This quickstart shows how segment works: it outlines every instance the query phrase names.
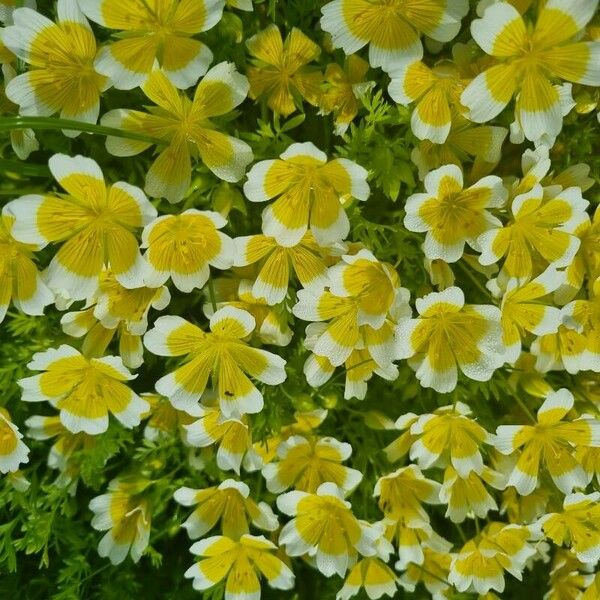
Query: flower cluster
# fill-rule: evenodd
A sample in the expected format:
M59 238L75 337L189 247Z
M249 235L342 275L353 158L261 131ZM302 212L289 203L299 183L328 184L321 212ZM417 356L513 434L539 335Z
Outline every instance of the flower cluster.
M55 10L30 2L0 1L1 134L6 133L0 168L0 313L0 385L0 499L0 568L18 572L16 554L62 555L57 577L63 598L104 571L128 574L132 595L168 596L184 586L226 600L258 600L267 587L276 598L433 597L517 598L516 589L552 600L600 599L600 217L597 161L591 141L597 142L600 71L599 0L341 0L289 3L242 0L58 0ZM141 584L131 563L148 560L162 574ZM55 531L63 525L81 558L66 557ZM90 527L99 532L96 554L114 567L89 553ZM193 561L180 551L187 532ZM89 596L115 597L100 587Z

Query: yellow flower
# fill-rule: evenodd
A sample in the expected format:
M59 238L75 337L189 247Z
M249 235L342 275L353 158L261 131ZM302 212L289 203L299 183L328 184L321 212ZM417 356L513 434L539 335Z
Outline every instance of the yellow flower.
M439 259L449 262L456 262L463 256L465 243L479 252L478 236L493 227L501 227L501 222L490 213L488 209L501 207L506 201L508 194L499 177L489 176L482 179L468 188L463 189L463 175L461 169L455 165L446 165L431 172L425 177L424 184L426 192L411 195L406 202L404 224L409 231L423 232L427 233L423 246L426 257L432 260Z
M150 441L156 441L162 438L179 434L180 438L185 440L185 426L190 424L195 420L192 416L185 412L176 410L167 399L157 394L151 393L145 393L141 395L150 405L150 414L144 430L144 438ZM143 416L145 419L148 415Z
M453 116L465 111L460 104L460 95L464 88L466 83L453 63L448 61L441 62L431 68L421 61L416 61L411 63L402 64L390 72L391 81L388 87L388 92L396 103L406 106L414 102L416 105L411 115L411 130L421 140L429 140L436 144L443 144L447 139L450 132Z
M255 164L248 173L248 180L244 185L244 193L250 202L265 202L273 198L278 198L263 211L263 234L274 237L280 246L296 246L309 228L319 246L325 246L344 240L350 231L349 221L341 202L350 197L365 201L371 192L366 181L368 171L348 159L340 158L328 162L326 154L318 149L310 142L292 144L280 155L279 159L262 161Z
M273 552L277 547L262 536L256 536L245 534L237 542L226 536L214 536L194 543L190 549L191 553L203 557L185 572L184 577L193 579L192 584L194 589L202 591L211 588L226 578L225 595L229 600L245 600L249 598L260 598L261 589L259 576L264 576L271 588L287 590L294 586L294 574Z
M427 469L433 466L445 465L449 462L463 479L473 472L481 475L483 468L483 460L481 455L480 448L483 443L491 443L491 437L484 428L468 415L472 414L468 406L457 402L455 406L440 407L434 413L424 414L418 417L410 426L410 431L412 444L410 450L410 459L417 462L421 469Z
M553 558L549 581L548 591L545 595L544 600L593 600L597 597L600 590L594 595L595 589L594 585L589 585L593 576L583 574L578 570L586 567L569 551L558 548L555 553ZM592 596L587 593L592 591Z
M582 299L576 300L563 307L562 312L564 322L568 325L575 327L577 331L583 334L586 339L586 352L585 352L583 369L588 369L596 372L600 372L600 277L593 283L588 299Z
M289 247L279 245L275 238L260 234L235 238L235 254L234 265L239 266L245 266L258 263L258 274L252 289L252 295L257 298L263 298L268 305L278 304L283 301L287 294L291 276L290 267L303 287L325 285L327 281L326 277L327 267L321 254L323 250L318 246L311 234L307 232L297 245Z
M377 599L383 596L388 596L393 597L397 590L397 576L384 561L377 557L368 557L358 561L346 578L343 586L336 596L336 600L347 600L359 593L360 588L364 588L365 592L370 599Z
M465 305L464 293L457 287L451 287L439 292L433 292L415 301L420 318L401 321L398 327L398 338L399 358L410 358L409 364L416 372L416 376L423 387L430 387L441 393L451 392L456 386L458 366L464 375L477 381L486 381L490 379L495 369L502 365L502 347L500 339L500 312L497 307L489 305Z
M409 62L420 59L424 53L420 37L422 33L440 42L448 42L456 36L461 26L461 19L467 14L469 6L466 0L335 0L325 5L322 9L321 28L332 35L334 46L342 48L346 54L353 54L369 43L369 61L372 67L381 67L386 71L393 69L398 63Z
M247 416L240 419L227 419L216 407L207 407L203 408L205 414L190 424L185 426L187 443L194 447L207 448L217 443L218 447L216 457L217 466L224 471L232 470L239 474L242 461L252 445L251 433L248 426ZM244 467L248 470L255 470L261 466L245 462ZM253 457L247 458L250 462Z
M537 551L527 542L535 536L529 528L515 525L506 525L502 523L490 523L482 533L479 539L468 541L452 559L448 581L460 592L472 591L482 595L492 590L503 592L505 587L504 572L508 572L521 581L526 561L534 555Z
M259 100L266 99L268 107L276 113L286 116L294 112L300 104L299 96L314 106L318 100L322 75L318 68L306 66L320 55L320 47L294 26L284 43L278 27L272 24L246 41L249 52L255 58L254 65L247 66L247 74L250 85L250 97Z
M246 484L232 479L227 479L217 486L198 490L187 487L181 487L174 492L174 499L183 506L195 506L194 511L182 525L192 540L202 537L220 522L221 530L224 536L237 540L249 532L249 523L263 530L274 531L278 526L278 521L269 505L264 502L257 503L249 497L250 490Z
M246 374L268 385L278 385L286 379L285 360L270 352L249 346L243 339L249 336L255 327L255 320L249 313L231 306L227 306L214 313L210 319L210 334L180 317L170 316L160 317L143 339L147 349L158 356L186 356L184 364L156 382L156 391L170 399L174 407L194 415L203 412L198 401L207 388L209 378L217 394L219 405L225 417L238 417L243 414L261 412L264 398Z
M332 63L327 66L324 77L324 90L319 99L319 106L322 114L333 114L334 120L334 132L338 135L343 135L358 113L361 105L359 97L375 84L364 80L369 69L369 64L357 55L351 55L346 57L343 69L338 63Z
M126 288L135 288L143 286L144 262L140 253L135 232L156 216L156 211L140 189L124 182L118 182L108 187L98 164L91 159L80 156L70 157L60 154L50 157L49 166L55 179L67 193L59 195L26 195L11 202L6 210L15 217L12 234L19 241L44 247L49 244L61 244L46 272L46 282L51 289L75 300L87 299L95 291L104 268L109 268L118 282Z
M582 446L577 448L575 451L574 456L577 461L582 467L587 477L588 485L592 482L594 476L599 483L600 481L600 447L595 448Z
M199 77L205 73L213 58L211 50L192 36L214 27L221 19L224 4L224 0L150 0L141 2L136 0L80 0L81 10L93 21L109 29L120 30L115 36L117 40L104 46L96 61L96 69L114 82L115 88L129 90L141 85L146 81L157 61L161 69L178 88L185 89L196 83Z
M440 499L443 504L447 504L446 516L453 522L458 523L464 521L467 516L485 518L490 510L499 510L496 502L485 487L486 472L485 470L480 478L476 471L472 471L466 476L460 475L452 466L448 466L444 473L444 479L440 493Z
M440 504L439 495L441 488L440 484L424 477L420 469L415 465L408 465L378 479L374 489L374 496L379 498L379 506L387 519L394 521L401 518L409 525L413 527L429 526L429 517L421 503Z
M212 211L202 211L194 209L188 209L179 214L160 216L145 227L142 237L142 248L148 248L144 256L148 264L145 280L146 284L152 287L163 285L170 277L177 288L188 294L195 288L202 288L210 275L210 265L220 269L228 269L232 264L234 256L234 246L231 238L219 231L227 222L220 214Z
M9 205L5 206L0 217L0 323L4 318L11 300L19 310L32 315L43 315L44 307L54 301L54 296L43 282L35 264L33 251L39 249L39 245L22 243L16 240L12 234L15 218L11 213Z
M113 479L108 486L109 493L94 497L90 502L89 507L94 513L91 525L97 530L104 531L108 530L99 543L98 552L101 557L108 557L112 565L121 564L129 554L134 562L138 562L149 542L151 519L152 513L150 503L143 493L151 482L141 479L124 479Z
M510 523L524 524L531 523L546 513L551 494L547 487L539 487L527 496L521 496L515 488L510 486L502 493L502 502L500 510L500 514L506 514Z
M557 332L539 337L531 344L531 352L536 358L535 369L543 373L553 370L565 370L569 373L574 374L586 369L587 359L586 349L587 343L586 337L574 329L569 328L561 324Z
M530 191L515 197L510 208L512 218L506 225L493 228L481 235L478 240L482 253L479 259L481 264L488 265L496 263L505 257L502 269L502 273L509 277L523 278L541 273L548 265L558 268L567 266L573 259L581 242L572 232L587 216L585 211L589 203L582 197L580 188L569 188L550 198L545 198L542 186L537 184Z
M174 203L182 200L191 183L192 159L198 159L219 178L233 183L243 177L246 167L252 160L252 152L247 143L218 131L211 119L228 114L245 99L248 91L248 83L245 77L237 72L233 63L222 62L209 70L195 89L193 101L185 93L178 91L162 71L153 71L142 88L144 93L155 105L148 108L148 112L127 109L109 111L100 119L103 125L140 133L162 140L167 147L161 149L146 175L145 191L152 197L164 197ZM148 148L153 144L108 136L106 140L107 150L115 156L135 156Z
M62 345L57 349L51 349L34 354L32 361L27 365L28 369L45 372L17 381L23 390L22 399L29 402L47 401L60 410L60 421L72 433L84 432L93 435L105 432L108 426L110 412L126 427L131 428L140 423L141 416L150 406L122 382L135 378L124 366L120 358L112 356L88 359L68 345Z
M436 144L428 140L423 140L414 147L411 153L411 160L417 166L420 179L424 179L428 172L432 170L447 164L454 164L461 167L468 161L474 160L469 180L474 181L483 176L488 174L500 160L501 156L502 145L509 130L502 127L492 126L479 126L459 116L454 116L448 136L442 144Z
M322 483L331 482L347 494L351 492L360 482L362 478L361 472L340 464L351 457L352 449L350 444L340 442L333 437L308 438L295 434L279 444L277 450L278 461L271 462L263 467L262 472L267 484L267 488L270 492L278 494L292 487L298 490L314 494Z
M444 598L446 593L450 587L447 581L452 555L447 552L439 552L428 548L424 548L424 558L421 564L410 563L407 567L406 570L399 579L399 583L402 588L408 592L414 592L418 583L422 583L433 598Z
M543 516L538 522L546 536L557 545L570 547L572 551L580 562L595 564L600 558L600 492L594 492L587 495L580 493L569 494L564 500L563 513L553 513Z
M314 494L298 491L288 492L277 497L277 506L282 513L295 517L282 528L278 542L285 547L286 554L291 557L307 555L315 560L317 569L327 577L337 574L343 578L358 552L365 556L372 556L376 554L376 541L381 532L374 527L359 521L352 512L350 503L344 500L344 494L334 483L322 483Z
M521 495L527 495L533 492L537 485L539 468L542 461L556 485L563 493L568 494L576 487L585 487L588 481L582 468L573 457L573 449L579 446L600 447L600 421L589 418L582 418L569 422L561 421L573 407L574 399L572 393L563 388L548 395L537 413L537 423L533 425L513 425L501 426L497 428L495 444L498 450L507 455L522 447L521 453L508 480L508 485L514 486Z
M22 440L23 436L19 431L18 427L12 423L11 417L7 410L0 406L0 473L14 472L18 470L20 464L29 462L29 449Z
M515 8L504 1L489 6L481 19L471 22L471 32L474 39L485 52L497 58L497 63L476 77L463 92L460 102L470 110L469 118L476 122L485 122L497 116L517 93L515 115L527 139L537 141L544 135L556 136L561 131L563 114L558 89L551 84L554 79L571 81L588 85L600 85L600 74L596 67L600 59L600 44L575 41L578 35L595 13L596 2L584 0L566 2L562 0L548 0L540 11L535 26L529 27Z
M70 487L75 488L79 477L80 469L76 455L77 451L84 453L92 451L96 438L85 433L71 433L61 422L59 415L51 416L44 416L34 415L26 420L25 424L28 428L26 436L38 440L47 440L53 438L56 440L50 449L47 461L48 467L60 471L55 483L58 487Z
M99 113L101 92L109 87L108 79L96 72L94 66L97 50L95 37L86 19L79 9L76 0L59 0L57 7L58 22L54 23L44 16L27 7L16 9L13 13L14 24L4 29L2 37L4 44L20 58L30 65L30 70L12 79L6 87L6 95L11 101L20 106L21 114L47 116L60 112L60 118L96 123ZM64 130L65 135L76 137L80 132Z
M534 279L521 285L518 279L510 279L507 284L507 288L502 298L501 310L502 341L505 348L505 361L511 364L515 363L521 354L523 338L529 333L540 336L555 333L559 328L562 318L560 309L545 303L543 299L559 287L564 279L562 274L550 267Z

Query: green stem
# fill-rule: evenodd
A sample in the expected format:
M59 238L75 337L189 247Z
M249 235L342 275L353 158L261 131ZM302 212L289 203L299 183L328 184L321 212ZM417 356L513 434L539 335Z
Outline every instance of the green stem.
M514 394L513 396L521 408L533 423L537 423L537 421L533 414L529 408L523 401L518 394Z
M489 290L477 279L466 265L460 261L456 263L459 267L483 294L489 297L491 294Z
M217 306L214 288L212 276L211 272L208 279L208 285L209 295L213 311L214 312L218 311L217 310Z
M50 177L50 171L46 165L42 165L34 164L23 161L4 159L0 159L0 172L9 173L18 173L19 175L31 177ZM8 191L3 193L8 194Z
M73 120L64 119L53 117L21 116L15 117L4 117L0 118L0 131L9 131L19 129L48 130L60 130L64 129L77 131L86 133L123 138L158 145L165 145L168 141L132 131Z

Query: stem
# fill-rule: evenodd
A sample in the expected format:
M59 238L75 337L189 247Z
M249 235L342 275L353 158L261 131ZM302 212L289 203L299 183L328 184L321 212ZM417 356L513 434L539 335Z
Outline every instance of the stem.
M456 263L459 267L469 278L483 294L489 297L491 294L489 290L482 285L482 284L464 264L460 261Z
M67 129L86 133L117 137L139 141L157 145L166 145L168 141L132 131L73 120L50 117L24 116L19 116L15 117L4 117L0 118L0 131L9 131L17 129L54 130Z
M533 414L529 408L523 401L518 394L513 395L513 396L521 408L533 423L537 423L537 421Z
M17 173L20 175L31 177L50 177L50 172L47 166L28 163L24 161L5 159L0 159L0 172L12 172ZM8 194L8 192L3 192L4 194ZM23 193L17 195L22 195Z
M217 312L217 306L214 288L212 276L211 272L208 279L208 286L210 301L212 306L213 312Z

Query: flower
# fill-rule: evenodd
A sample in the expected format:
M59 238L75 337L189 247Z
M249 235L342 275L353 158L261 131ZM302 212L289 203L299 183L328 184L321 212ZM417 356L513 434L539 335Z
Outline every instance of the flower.
M321 254L323 250L318 246L311 233L307 232L297 245L289 247L279 245L275 238L259 234L235 238L235 256L234 265L239 266L245 266L258 263L258 275L252 287L252 295L257 298L263 298L268 305L278 304L284 300L287 294L290 283L290 265L303 287L325 285L327 281L326 276L327 266Z
M216 407L203 407L204 415L188 425L184 426L186 433L186 442L192 446L203 448L218 444L216 459L217 466L224 471L232 470L239 474L242 461L252 445L251 433L248 426L247 416L240 419L226 419ZM249 463L254 470L260 466Z
M140 423L141 416L149 407L148 403L137 395L123 382L135 378L124 366L119 357L109 356L87 359L71 346L62 345L56 349L51 348L43 352L35 353L31 361L27 366L30 370L43 371L43 373L18 380L18 383L22 389L22 400L30 402L48 401L60 411L60 422L72 433L84 432L93 435L104 433L108 429L109 413L113 414L121 424L128 428L132 428Z
M564 325L560 325L557 332L538 337L531 345L531 352L536 358L535 369L543 373L553 370L565 370L569 373L574 374L588 368L588 355L586 351L587 343L586 337L577 331Z
M260 575L264 576L271 588L289 590L294 586L294 576L291 570L272 552L278 548L264 537L245 534L237 541L225 536L213 536L194 543L190 549L191 553L203 557L185 572L184 577L193 579L192 584L194 589L201 590L209 589L226 578L225 593L226 600L244 600L248 598L260 599Z
M410 454L410 459L417 462L421 469L427 469L433 466L448 465L448 460L461 477L466 478L472 471L480 475L484 467L480 447L484 442L491 443L491 437L484 428L473 419L469 417L471 413L469 407L458 402L455 406L440 407L433 413L420 415L410 426L411 441Z
M175 286L181 291L189 293L195 288L202 288L210 275L210 266L227 270L232 264L234 256L234 246L231 238L219 231L228 222L219 214L212 211L202 211L194 209L188 209L179 214L160 216L145 227L142 236L142 248L147 248L144 257L148 265L144 282L153 288L162 285L171 277Z
M248 180L244 185L244 193L250 202L265 202L273 198L278 198L263 211L263 233L274 238L280 246L296 246L309 228L320 247L341 241L348 235L350 227L348 218L341 204L345 199L351 197L364 201L369 197L369 187L366 181L367 171L356 163L344 158L327 161L327 155L308 142L292 144L280 155L279 159L262 161L255 164L248 173Z
M539 273L549 266L558 268L567 266L573 260L581 241L572 233L580 222L587 217L585 210L589 204L587 200L583 199L579 188L570 188L549 199L544 197L544 189L537 183L529 192L516 196L512 202L511 208L512 218L506 225L492 228L479 236L478 241L482 253L479 258L480 264L487 265L496 263L505 256L502 270L508 277L525 278Z
M324 114L333 114L334 120L334 132L338 135L343 135L358 113L361 106L360 97L375 83L364 81L370 65L357 55L351 55L346 57L343 67L334 62L327 66L324 76L324 90L319 99L320 111Z
M278 520L269 506L264 502L257 503L249 497L249 488L245 483L231 479L227 479L215 487L211 487L199 490L183 487L177 489L174 494L174 499L183 506L196 506L193 512L182 525L187 531L190 538L194 539L202 537L220 521L222 534L236 541L249 532L249 522L261 529L273 532L278 526Z
M446 165L428 173L424 182L426 192L414 194L406 200L404 224L408 230L427 233L423 247L425 255L431 260L441 259L447 262L456 262L463 256L465 242L477 251L481 250L477 241L480 235L492 227L501 227L501 222L486 209L500 207L506 201L508 194L499 177L489 176L482 179L470 187L463 189L463 175L461 169L455 165Z
M96 59L95 68L113 81L116 89L130 90L146 82L156 62L174 85L183 89L195 84L206 71L213 58L211 50L192 36L212 28L220 21L224 5L224 0L174 0L146 2L110 0L80 0L81 10L93 21L109 29L119 30L118 39L104 46Z
M368 557L358 561L346 578L343 586L336 596L336 600L347 600L358 593L360 588L364 588L365 592L370 599L377 599L383 596L388 596L393 597L397 590L397 576L384 561L377 557Z
M222 62L210 69L196 87L192 101L185 93L178 91L162 71L153 71L142 88L145 96L157 106L148 107L148 112L126 109L109 111L100 119L103 125L144 134L162 141L167 146L162 148L146 174L145 190L151 197L164 197L174 203L182 200L191 183L192 159L200 158L203 164L219 178L233 183L243 177L246 167L252 160L252 152L247 143L218 131L211 119L228 114L245 99L248 91L248 83L245 77L236 71L232 63ZM109 136L106 140L107 151L115 156L135 156L150 147L153 143L128 140Z
M508 485L515 487L519 493L524 496L533 492L537 485L540 462L543 462L555 484L563 493L568 494L576 487L585 487L588 481L582 468L573 457L573 448L580 446L600 447L600 421L589 418L582 418L569 422L561 422L574 405L573 394L568 390L563 388L555 392L549 393L537 413L537 422L533 425L505 425L497 427L495 445L500 452L507 455L522 447L521 453L508 480Z
M409 592L414 592L418 583L422 582L426 589L432 596L434 600L441 600L446 597L446 594L450 587L447 581L452 555L447 552L438 552L429 548L424 548L424 558L421 564L410 563L403 574L399 579L399 583L402 588Z
M600 59L600 43L573 41L595 13L596 3L584 0L569 3L561 0L549 0L539 13L535 27L528 27L516 8L505 2L494 3L486 9L483 18L471 22L471 34L480 47L487 53L497 58L497 63L484 71L469 84L461 96L461 103L469 109L469 118L476 122L485 122L498 115L517 93L515 113L527 139L535 141L545 135L556 136L562 128L562 114L559 92L552 84L553 78L590 85L600 85L600 75L595 67Z
M600 278L599 276L593 284L588 300L580 299L572 301L562 309L563 320L569 325L573 326L586 337L586 354L585 359L587 368L596 372L600 372Z
M448 42L456 36L460 28L461 20L469 10L467 0L441 1L433 0L335 0L322 7L321 28L332 35L333 46L342 48L346 54L353 54L369 43L369 61L372 67L381 67L387 72L399 63L410 62L421 59L423 51L420 35L424 34L440 42Z
M156 381L156 390L171 401L175 408L196 414L199 408L198 401L206 388L209 378L216 391L220 408L225 417L238 417L243 414L260 412L263 406L263 397L246 374L266 384L275 385L282 383L286 377L284 359L268 351L251 347L242 340L255 329L255 320L248 312L228 305L214 313L210 319L210 334L180 317L170 316L160 317L143 339L147 349L159 356L186 356L185 363L173 372Z
M24 244L16 240L12 234L15 218L10 212L9 208L5 206L0 217L0 323L4 318L11 300L17 308L27 314L38 315L43 314L44 307L54 301L54 296L42 280L36 266L33 252L40 247L32 244Z
M111 481L108 487L108 493L93 498L89 503L89 507L94 513L91 525L98 531L107 531L98 545L98 552L101 557L108 557L112 565L121 564L129 554L134 562L138 562L149 542L152 511L148 499L144 496L144 492L151 483L141 478L118 478Z
M192 423L195 419L186 412L176 410L167 399L157 394L151 393L146 393L141 395L151 405L150 414L144 429L144 439L151 441L155 441L178 434L183 439L185 439L184 433L185 433L184 427Z
M344 500L344 493L333 483L327 482L320 485L316 492L311 494L300 491L293 491L280 495L277 499L277 505L280 511L295 518L282 527L278 542L285 547L286 554L291 557L306 555L315 559L318 570L328 577L337 574L343 577L352 563L357 551L367 557L376 554L375 541L381 535L377 529L359 521L352 512L350 503Z
M402 519L408 525L414 527L429 526L429 518L421 503L439 504L440 484L424 477L420 469L415 465L410 464L378 479L374 489L374 496L379 498L379 506L387 520L395 521Z
M485 518L490 510L499 510L496 502L486 488L484 483L486 473L481 477L473 470L466 476L460 475L452 466L448 466L444 473L444 479L440 493L440 500L443 504L447 504L447 510L445 516L450 518L451 522L460 523L468 516L473 516Z
M460 95L466 84L455 65L449 61L441 62L432 68L428 67L424 62L418 60L411 63L403 63L396 69L390 72L391 81L388 87L388 93L396 103L406 106L415 101L416 105L411 115L411 131L421 140L427 139L436 144L443 144L447 139L451 128L453 113L460 113L464 111L460 103Z
M319 94L322 75L318 68L306 66L320 56L320 47L294 26L284 42L278 27L272 23L265 29L247 40L246 45L250 53L255 59L247 68L247 75L250 85L250 97L259 100L266 99L268 107L276 113L286 116L294 112L299 105L298 96L311 104L316 105Z
M18 471L20 464L29 462L29 449L22 440L23 436L16 425L12 421L9 412L4 408L0 406L0 473L6 473Z
M502 523L491 522L482 533L479 539L468 541L452 559L448 580L460 592L473 591L479 594L484 594L492 590L503 592L505 587L504 576L505 570L521 581L526 560L534 555L536 551L528 542L534 535L529 528L516 525L506 525Z
M16 219L11 233L18 241L43 247L51 243L61 245L50 263L45 277L48 288L65 293L73 300L87 299L95 291L104 268L109 268L118 282L126 288L143 287L144 263L139 250L135 232L156 216L156 211L141 190L125 182L119 182L107 187L100 166L91 159L80 156L71 157L56 153L49 159L49 167L55 179L67 193L59 195L27 195L10 202L5 210Z
M528 332L539 336L555 333L559 328L562 318L560 309L543 302L543 298L547 296L558 288L564 280L562 274L550 267L533 280L520 285L518 279L510 279L502 299L501 310L502 342L506 349L505 356L506 363L514 364L520 356L522 348L522 340Z
M401 321L398 327L399 358L410 358L409 364L416 372L416 376L423 387L430 387L441 393L450 392L457 386L457 364L464 375L477 381L486 381L490 379L495 369L502 364L502 348L500 340L500 312L497 307L489 305L465 305L464 293L457 287L451 287L439 292L433 292L415 301L420 318Z
M566 495L563 506L563 512L544 515L538 522L546 536L559 546L569 546L580 562L595 564L600 560L600 492L595 492L588 494L577 493Z
M262 468L262 473L265 478L268 490L273 493L278 494L290 488L314 494L322 483L331 482L348 495L362 480L362 472L339 464L349 459L353 449L350 444L340 442L333 437L309 438L298 435L293 435L280 443L277 448L278 461L270 462Z
M6 86L6 95L11 101L20 106L21 114L47 116L60 112L60 118L96 123L100 106L100 94L110 86L109 81L95 70L94 63L97 52L96 40L88 23L75 0L59 0L57 7L58 22L54 23L44 16L28 7L18 8L13 12L14 25L6 27L2 33L2 42L15 54L30 65L30 70L14 78ZM78 131L62 130L66 135L73 137L80 135Z

